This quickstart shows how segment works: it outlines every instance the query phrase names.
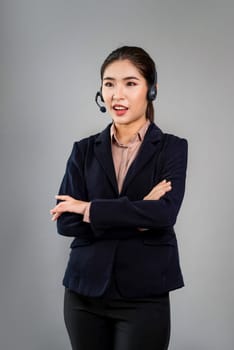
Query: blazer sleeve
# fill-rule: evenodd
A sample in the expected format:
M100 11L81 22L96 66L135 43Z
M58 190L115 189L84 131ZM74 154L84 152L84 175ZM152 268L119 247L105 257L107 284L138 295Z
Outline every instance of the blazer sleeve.
M86 201L87 199L87 193L83 173L84 155L82 154L81 147L78 147L78 143L75 142L70 156L67 162L66 170L59 191L59 195L68 195L73 197L73 198ZM75 236L80 235L87 232L87 223L83 222L83 215L72 213L66 212L59 217L57 221L57 230L59 234L67 236Z
M117 199L96 199L91 202L90 213L91 226L96 235L101 235L104 229L109 229L112 227L142 227L152 229L166 228L174 225L184 196L187 164L187 153L188 147L187 140L171 135L170 140L164 152L163 162L160 177L160 181L164 179L170 180L172 183L172 190L167 193L159 200L144 200L130 201L128 197L121 197Z

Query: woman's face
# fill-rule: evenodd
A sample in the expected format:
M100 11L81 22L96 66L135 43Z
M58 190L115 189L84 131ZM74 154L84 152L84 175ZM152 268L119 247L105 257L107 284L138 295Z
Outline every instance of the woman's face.
M147 99L147 89L148 91L147 83L145 79L134 65L129 60L125 59L126 60L118 60L108 65L104 72L102 84L102 94L107 108L115 124L124 125L132 124L142 126L146 119L146 110L148 102Z

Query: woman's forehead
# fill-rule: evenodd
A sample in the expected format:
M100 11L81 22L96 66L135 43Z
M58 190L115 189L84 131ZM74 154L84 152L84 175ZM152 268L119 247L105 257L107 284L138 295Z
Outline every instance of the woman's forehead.
M130 60L125 59L123 60L117 60L109 64L106 68L104 72L103 79L124 79L134 77L140 79L144 77L142 75L137 68Z

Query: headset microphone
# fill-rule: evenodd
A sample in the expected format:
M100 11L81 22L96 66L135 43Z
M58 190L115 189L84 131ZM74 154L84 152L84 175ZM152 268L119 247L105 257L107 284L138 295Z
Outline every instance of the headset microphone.
M99 90L96 94L95 101L99 108L102 113L105 113L106 111L106 107L102 106L98 103L98 98L100 98L103 103L104 101L102 95L100 91Z

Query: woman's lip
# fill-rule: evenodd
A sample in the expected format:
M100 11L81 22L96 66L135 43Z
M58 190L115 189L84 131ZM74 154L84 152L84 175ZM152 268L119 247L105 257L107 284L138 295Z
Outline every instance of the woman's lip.
M116 104L111 107L115 110L127 110L129 108L123 105L117 104ZM118 109L119 106L121 109ZM117 109L116 108L117 106Z
M126 114L128 110L129 109L121 109L119 110L113 109L115 113L116 116L122 116Z

